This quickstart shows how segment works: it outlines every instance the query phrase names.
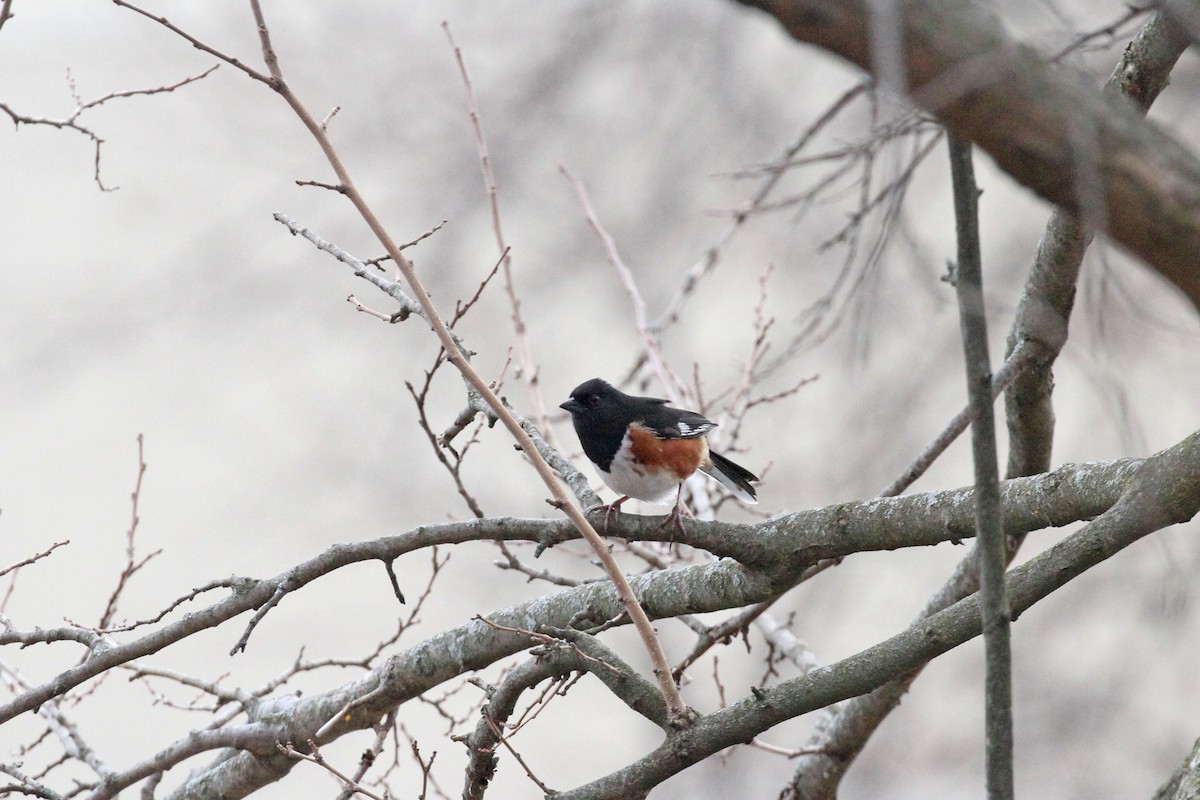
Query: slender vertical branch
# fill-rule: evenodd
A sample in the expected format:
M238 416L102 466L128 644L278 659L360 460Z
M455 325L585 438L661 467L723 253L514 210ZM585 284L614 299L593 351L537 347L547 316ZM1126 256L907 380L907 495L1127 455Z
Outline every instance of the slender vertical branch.
M948 138L950 156L958 246L958 263L955 271L971 413L972 444L975 476L976 559L980 577L980 611L985 643L986 674L985 685L986 770L989 800L1012 800L1014 795L1012 750L1010 613L1005 584L1006 551L1001 512L998 463L982 278L978 223L978 194L973 171L970 143L952 134Z
M511 249L506 239L501 222L497 184L474 90L462 52L452 35L448 21L443 21L442 26L452 47L464 86L470 119L475 135L481 170L491 212L494 237L501 252L505 292L510 305L521 377L527 384L537 417L538 427L549 444L556 445L555 434L550 422L540 383L540 371L530 346L527 326L522 313L521 301L516 291L512 271Z
M1024 290L1009 339L1008 361L996 373L993 390L1007 370L1014 379L1006 394L1009 451L1008 478L1048 471L1053 423L1051 368L1065 341L1079 267L1084 252L1079 225L1069 212L1058 210L1048 224ZM843 709L827 720L807 743L813 754L802 755L784 796L789 799L822 800L836 796L839 784L876 729L903 698L921 671L916 671L845 704ZM1167 84L1172 69L1189 42L1187 36L1160 12L1135 35L1116 65L1105 89L1134 100L1141 109L1147 109ZM924 620L979 589L973 551L959 564L945 584L931 596L918 616ZM900 492L910 482L906 474L882 493ZM1200 10L1200 0L1187 0L1188 7ZM1020 537L1010 537L1010 555ZM924 453L917 468L924 470ZM1014 370L1007 369L1015 362L1021 365Z
M616 270L633 306L636 329L641 337L645 353L664 391L672 402L681 402L680 388L685 384L670 369L663 358L661 343L657 331L650 325L645 302L631 270L625 263L618 250L614 239L601 223L582 181L565 164L559 163L559 170L575 189L589 224L603 243L609 261Z
M657 681L673 717L680 725L687 725L687 709L672 679L670 666L650 622L606 544L558 481L552 469L541 456L530 436L500 400L488 383L471 365L467 355L458 345L418 276L411 261L403 255L393 238L357 188L325 130L284 80L258 0L249 0L258 27L264 60L271 73L270 86L281 95L317 142L337 177L339 190L349 199L395 264L412 291L413 297L424 311L424 316L446 352L446 356L514 437L553 496L557 506L561 508L596 553L613 583L622 603L650 656Z

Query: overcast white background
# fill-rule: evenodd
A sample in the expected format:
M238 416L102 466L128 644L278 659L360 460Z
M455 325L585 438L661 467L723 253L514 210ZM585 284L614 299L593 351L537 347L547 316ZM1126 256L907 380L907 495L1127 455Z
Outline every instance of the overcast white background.
M364 258L381 251L344 198L293 181L332 179L319 151L282 100L229 66L174 93L112 101L80 119L104 139L101 193L92 178L92 144L74 131L0 125L0 567L68 538L72 543L21 574L5 611L21 628L97 620L122 564L140 432L149 466L141 496L140 551L164 550L130 585L122 616L145 617L197 584L229 574L271 576L337 542L371 538L469 514L417 428L404 381L419 381L437 346L418 320L391 327L352 309L347 294L389 311L385 297L271 219L280 210ZM555 406L584 378L620 378L638 352L630 307L557 164L565 163L584 181L655 314L757 186L727 173L769 161L860 76L816 50L792 43L771 20L728 2L266 3L283 70L315 114L342 107L329 128L353 175L397 240L409 240L446 218L448 226L411 253L443 310L471 293L497 257L461 80L440 22L448 19L469 63L498 179L502 214L546 399ZM1151 537L1076 581L1024 615L1014 627L1018 795L1033 797L1147 798L1200 735L1195 524ZM747 420L738 461L767 473L761 508L779 512L872 496L888 483L965 402L952 291L938 279L954 250L944 152L940 147L918 172L904 215L912 246L892 247L836 334L789 366L775 384L821 375L793 399ZM1089 255L1071 339L1057 368L1055 464L1146 455L1180 440L1200 422L1200 347L1195 318L1173 290L1115 251ZM0 36L0 100L24 115L59 118L71 113L68 67L83 97L174 83L215 63L161 27L105 2L18 1ZM697 363L713 393L735 379L748 346L759 277L774 265L769 307L781 344L795 332L798 313L825 293L844 253L818 248L853 207L845 202L760 218L739 234L665 343L680 372ZM972 643L933 663L849 774L844 798L983 797L980 645ZM286 668L302 645L309 657L360 656L391 631L398 610L380 566L367 564L326 578L284 601L257 630L245 655L227 657L243 620L172 649L158 663L250 687ZM835 661L901 629L966 549L945 547L856 557L798 590L780 608L822 660ZM658 733L596 690L580 686L516 741L544 782L564 789L610 771L654 746ZM995 363L1048 208L979 158L986 286ZM81 728L110 764L121 768L203 723L203 718L152 707L146 688L116 679L78 710ZM409 642L549 589L493 567L494 548L480 544L457 548ZM489 515L549 515L544 489L499 428L484 433L464 475ZM742 749L670 780L654 797L773 797L792 769L782 758ZM1121 14L1119 3L1011 3L1013 32L1052 51ZM257 37L245 3L175 2L155 6L192 34L258 67ZM485 374L496 374L513 339L506 299L496 284L461 328ZM1188 52L1151 117L1194 144L1199 71ZM462 754L437 716L407 705L400 714L426 750L439 750L436 776L452 797L460 791ZM5 654L38 683L79 658L68 644ZM955 445L913 491L966 485L972 474L965 440ZM333 783L304 764L262 797L332 797ZM443 427L462 407L461 382L445 373L430 409ZM537 796L516 765L502 758L496 797ZM849 112L822 141L826 147L865 136L867 114ZM415 554L396 565L410 597L425 583L429 558ZM707 661L684 697L703 711L715 704ZM1124 42L1072 62L1104 80ZM0 729L4 755L36 729L28 717ZM761 642L750 658L722 657L722 669L756 680ZM661 625L674 660L691 648L683 626ZM309 675L299 687L325 691L356 672ZM803 743L803 719L768 734L779 745ZM329 751L351 763L368 740L351 736ZM532 413L527 391L511 379L505 393L520 412ZM574 453L575 435L562 423L556 432ZM1056 535L1035 534L1031 554Z

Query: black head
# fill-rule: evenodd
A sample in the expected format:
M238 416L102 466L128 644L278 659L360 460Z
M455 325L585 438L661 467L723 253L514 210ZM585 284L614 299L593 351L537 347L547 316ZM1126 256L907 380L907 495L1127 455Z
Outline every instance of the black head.
M579 385L572 392L569 400L561 404L560 408L567 410L574 417L583 416L599 418L611 415L622 405L621 400L630 398L600 378L594 378Z
M608 472L613 458L626 434L630 422L648 420L655 411L660 411L667 401L654 398L629 396L601 379L595 378L579 385L572 391L570 399L559 406L571 413L574 427L586 454L603 471Z
M608 471L630 423L638 416L639 398L630 397L601 379L595 378L579 385L572 391L570 399L559 406L571 413L573 425L586 454L602 471Z

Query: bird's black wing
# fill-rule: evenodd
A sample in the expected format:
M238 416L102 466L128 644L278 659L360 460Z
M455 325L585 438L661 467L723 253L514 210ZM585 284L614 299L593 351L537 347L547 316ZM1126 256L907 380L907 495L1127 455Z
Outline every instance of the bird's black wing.
M654 432L659 438L668 439L694 438L702 436L718 426L699 414L694 412L666 407L660 403L644 408L638 421Z

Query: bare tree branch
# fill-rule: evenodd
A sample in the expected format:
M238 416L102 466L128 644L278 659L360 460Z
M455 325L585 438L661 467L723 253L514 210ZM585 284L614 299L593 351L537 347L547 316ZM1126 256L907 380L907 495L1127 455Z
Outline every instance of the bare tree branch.
M689 729L675 732L662 746L630 765L596 781L556 796L557 800L610 800L642 796L667 778L729 746L743 743L782 721L871 690L914 669L981 633L981 616L976 596L960 601L887 640L842 661L770 688L754 691L751 696L699 720ZM1140 468L1117 503L1093 522L1009 573L1013 615L1021 613L1075 577L1153 531L1189 520L1200 511L1200 432L1150 458Z
M546 404L541 390L539 368L533 356L519 298L513 281L511 251L503 231L499 207L498 190L480 114L473 87L462 52L451 33L449 23L443 20L442 26L452 47L465 89L470 119L475 135L481 170L492 216L493 231L501 256L506 294L509 300L520 369L520 378L527 384L535 412L538 426L550 442L554 443L553 430L549 423Z
M495 750L504 737L503 730L523 692L550 678L561 678L577 672L590 672L602 681L621 701L665 730L672 730L668 711L654 685L642 678L597 638L578 631L566 629L546 629L547 644L533 651L534 658L518 666L499 685L491 690L480 721L472 734L464 738L469 754L463 798L482 798L494 774L498 761ZM560 638L564 641L555 643L550 637Z
M1063 66L1050 70L1038 52L1009 38L990 8L964 1L913 0L903 4L904 63L912 100L938 116L953 132L979 145L1011 176L1046 199L1069 210L1079 212L1090 199L1079 194L1078 138L1072 132L1086 128L1095 152L1094 173L1110 235L1179 288L1196 306L1200 308L1200 273L1193 256L1200 248L1200 162L1174 139L1142 120L1138 111L1108 95L1098 96L1078 74ZM741 0L774 15L796 40L817 44L868 70L873 68L870 48L868 4L858 0ZM1015 118L1026 121L1021 127L1003 123Z
M684 533L717 548L759 550L750 567L728 560L650 573L630 579L649 616L660 618L745 606L773 597L791 586L809 563L866 549L890 549L972 537L972 490L959 490L837 506L785 516L750 526L690 521ZM288 728L279 741L314 741L322 745L351 731L369 729L385 714L442 682L530 647L530 638L475 621L442 633L391 657L358 680L327 693L287 699ZM0 708L0 723L87 678L89 669L98 673L178 638L183 624L228 617L264 601L281 581L304 584L341 565L395 557L421 547L482 539L547 541L574 537L576 532L566 521L495 519L427 526L399 536L336 547L270 581L246 583L241 593L134 642L113 647ZM1125 494L1143 462L1130 460L1100 465L1072 465L1048 474L1005 482L1003 493L1006 529L1019 532L1098 516ZM564 629L607 621L619 615L621 606L609 582L586 584L486 615L490 623L530 631L541 625ZM192 777L171 797L182 798L209 791L240 792L280 779L295 762L273 751L268 755L235 755ZM647 539L658 535L655 517L620 521L622 538ZM262 704L255 718L279 712L278 700ZM881 536L877 521L881 513L890 521L887 535Z
M43 798L47 800L64 800L63 796L50 789L40 782L23 772L18 764L0 763L0 772L8 775L17 780L18 783L0 787L0 794L20 793ZM4 4L3 12L7 12L8 3ZM0 17L0 25L3 21L3 17Z
M1094 233L1072 214L1056 208L1048 222L1020 300L1008 342L1009 356L1022 348L1028 348L1032 361L1007 390L1005 401L1010 445L1007 476L1014 477L1045 471L1050 468L1054 426L1051 369L1067 339L1068 323L1073 306L1080 264ZM1162 14L1157 14L1141 29L1122 54L1108 80L1105 90L1129 98L1145 113L1168 82L1170 72L1188 44L1187 37ZM1192 8L1200 9L1200 3L1191 1Z
M967 541L976 535L975 504L987 492L963 489L837 505L739 525L711 521L725 498L702 489L692 493L701 519L688 522L668 546L653 518L623 517L602 541L577 507L599 502L584 476L554 448L531 351L510 350L535 396L533 421L515 413L501 393L502 377L485 382L454 325L489 283L444 318L345 168L327 133L340 105L318 122L285 79L260 0L250 0L264 66L259 72L125 0L115 0L278 92L316 140L333 172L296 183L326 189L323 200L349 199L387 253L365 262L283 216L276 218L395 300L399 310L355 308L391 324L416 314L431 326L442 348L416 397L421 428L477 518L334 547L269 578L234 577L211 582L125 625L127 580L146 562L133 553L141 480L135 489L124 570L99 624L14 622L0 610L0 643L55 665L30 681L4 659L0 679L10 692L0 705L0 725L22 714L35 731L0 769L11 777L0 792L69 799L141 790L141 797L203 798L254 794L309 759L331 769L319 748L351 734L370 744L357 769L338 767L341 795L396 796L388 782L399 771L425 796L446 796L415 738L395 719L402 704L452 731L479 721L466 795L482 796L498 749L506 748L542 794L569 797L639 797L691 764L739 742L801 760L790 796L832 797L841 774L925 662L977 634L994 616L968 595L979 583L970 555L909 631L827 667L791 632L792 616L775 620L767 610L801 581L855 553ZM1058 170L1052 177L1033 177L1075 200L1062 252L1082 255L1094 229L1128 229L1116 203L1133 199L1135 216L1166 216L1145 240L1198 224L1200 162L1181 161L1138 123L1102 105L1077 102L1070 72L1011 44L978 6L958 0L745 0L798 14L784 24L873 69L880 81L942 115L959 135L997 127L991 108L1007 113L1008 130L982 132L1016 172ZM388 638L363 659L297 660L257 688L239 686L227 675L190 674L167 661L183 641L223 623L239 651L289 594L361 561L382 561L398 598L407 553L428 548L437 575L441 545L483 541L499 547L511 569L561 586L402 648L393 647L431 593L428 586ZM907 232L902 204L914 170L941 135L926 112L886 113L891 101L866 79L833 104L783 161L755 172L766 180L750 209L733 214L732 236L752 212L804 207L852 191L858 206L844 226L830 225L826 241L848 252L834 285L840 300L816 307L810 344L854 311L854 298L881 269L892 231ZM1149 459L1072 466L1003 483L993 513L1012 535L1005 559L1031 531L1068 523L1091 523L1013 572L1014 608L1022 610L1146 532L1194 515L1200 504L1199 434ZM1078 268L1047 246L1048 271L1029 278L1005 366L972 384L976 417L1008 385L1014 433L1010 473L1049 470L1053 430L1050 369L1064 342ZM566 794L551 791L536 753L521 753L515 735L588 673L662 730L662 745L640 761ZM798 349L771 350L772 315L764 276L747 357L735 385L720 392L705 388L700 364L676 371L661 348L663 332L717 261L724 237L706 253L657 321L576 181L587 212L630 295L645 353L631 378L645 383L652 361L669 393L718 411L727 445L736 445L745 412L790 396L808 380L766 380ZM161 706L206 715L199 730L112 768L69 716L122 668ZM568 519L487 519L457 471L467 450L501 420ZM765 671L739 687L712 657L711 676L722 710L701 718L683 703L650 619L678 619L699 637L676 674L717 644L766 637ZM799 147L865 94L871 133L888 128L913 149L896 169L891 153L861 142L811 155ZM527 310L512 284L491 161L465 59L451 39L465 88L515 328L523 337ZM816 746L788 747L759 738L775 723L820 707L837 711ZM442 361L451 362L466 386L465 402L426 414L425 398ZM626 637L608 630L633 622L651 659L655 681L639 674L609 647ZM814 190L783 199L772 196L785 170L818 160L828 174ZM1184 39L1173 27L1171 46L1143 59L1132 45L1120 70L1132 95L1155 84L1136 72ZM960 430L957 419L890 489L903 492ZM537 660L519 680L511 670L531 647L536 659L565 661L534 693ZM304 671L329 666L353 669L313 688L278 691ZM1132 8L1121 20L1075 38L1073 48L1111 35L1142 10ZM472 683L510 698L480 717ZM831 765L817 794L798 794L806 770ZM1152 244L1164 252L1199 251L1195 239ZM500 672L494 688L464 674L490 666ZM35 747L43 765L26 771L19 762ZM384 751L391 758L365 784L362 779ZM541 571L531 560L564 542ZM784 681L784 659L796 664L803 677ZM214 599L181 608L212 589L226 589ZM0 0L0 27L11 13L11 0ZM1162 0L1180 20L1182 0ZM1042 109L1043 95L1070 112Z
M713 271L718 263L722 252L736 234L756 212L760 211L796 156L824 129L862 94L871 90L869 81L863 81L854 85L840 96L809 126L787 145L782 156L766 169L767 175L746 206L734 212L732 221L728 226L705 251L700 260L691 266L685 274L679 288L650 329L659 336L664 329L678 321L685 305L702 279Z
M197 754L219 749L232 748L261 755L272 750L278 742L287 740L287 729L278 722L272 724L257 722L248 725L217 730L196 731L152 756L119 773L107 776L89 796L89 800L109 800L126 788L147 777L164 771Z
M1054 420L1051 402L1051 367L1066 341L1067 324L1072 308L1079 268L1088 240L1082 228L1071 214L1056 209L1043 235L1009 336L1007 360L993 378L993 395L1010 385L1006 397L1010 449L1007 473L1009 478L1045 472L1049 469ZM838 783L878 726L898 704L920 672L916 670L901 679L849 702L807 742L813 753L801 756L785 796L805 800L824 800L836 795ZM1121 57L1109 81L1108 91L1119 90L1146 108L1166 85L1169 73L1187 44L1160 14L1146 24ZM927 601L919 616L928 617L979 589L973 553L960 563L945 585ZM965 409L908 470L882 492L886 495L905 490L966 427L969 413ZM1022 539L1005 521L1010 543L1008 558L1012 559Z
M938 436L934 438L897 478L879 492L880 497L889 497L899 495L920 478L970 424L970 407L967 406L952 419ZM1018 376L1025 367L1033 360L1034 352L1032 347L1021 346L1014 350L992 378L991 385L992 400L996 399Z
M131 497L131 523L126 535L126 563L102 614L98 626L101 629L107 628L112 622L115 616L120 598L129 580L152 558L161 553L161 549L152 552L139 561L135 553L135 537L140 519L138 510L143 478L147 468L144 456L144 437L140 432L136 438L138 451L138 469Z
M1174 772L1153 795L1152 800L1194 800L1200 796L1200 739L1197 739L1191 750Z
M0 110L7 114L17 129L21 124L49 126L54 128L74 130L90 139L94 146L94 180L101 191L108 192L118 190L118 186L106 186L101 177L101 150L104 140L90 128L78 121L82 114L113 99L153 95L166 92L172 92L181 87L205 78L220 65L216 65L203 72L183 79L173 84L153 88L115 91L85 102L76 89L74 78L68 70L67 77L68 85L76 107L66 118L54 119L20 114L4 103L0 103ZM10 16L11 0L6 0L0 7L0 28Z
M21 561L10 565L0 570L0 576L19 570L23 567L30 565L48 556L55 550L70 543L68 539L55 543L45 550ZM0 612L4 608L3 604L0 604Z
M606 257L617 273L633 308L635 328L642 340L643 347L660 385L670 399L677 403L681 402L681 393L684 389L684 384L668 367L662 355L661 344L656 333L651 327L645 303L632 272L622 258L614 240L602 224L591 202L583 182L564 164L560 163L558 168L575 190L588 222L604 246Z
M2 28L7 21L14 15L11 11L13 0L3 0L0 3L0 28Z

